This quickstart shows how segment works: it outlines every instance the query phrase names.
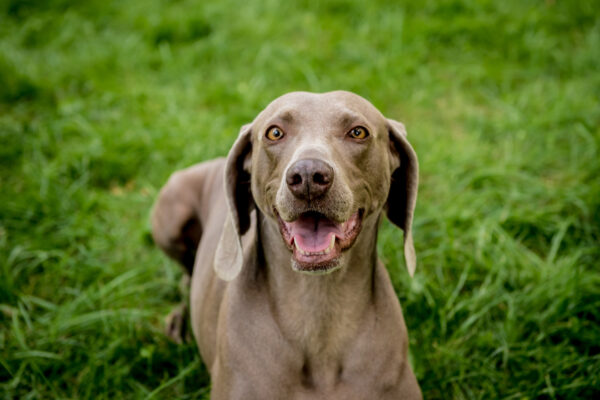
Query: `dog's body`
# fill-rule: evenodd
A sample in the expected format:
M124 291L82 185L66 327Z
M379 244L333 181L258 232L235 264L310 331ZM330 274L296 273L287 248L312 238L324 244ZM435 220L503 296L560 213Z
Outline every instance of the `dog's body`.
M402 124L384 118L369 102L348 92L333 92L324 94L292 93L273 101L250 125L244 126L227 159L213 160L175 173L162 190L153 213L153 234L156 241L170 256L181 262L192 276L190 302L193 332L202 356L212 375L212 399L419 399L422 395L407 359L408 338L401 309L387 272L376 256L377 229L382 211L405 231L405 254L410 273L414 270L415 259L410 228L416 198L417 170L416 157L406 140Z

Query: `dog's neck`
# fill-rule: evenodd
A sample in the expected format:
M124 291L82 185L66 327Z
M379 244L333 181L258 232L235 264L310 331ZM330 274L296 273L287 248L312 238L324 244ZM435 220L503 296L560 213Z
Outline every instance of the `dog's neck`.
M377 263L376 246L378 222L376 216L364 221L362 231L353 246L344 252L341 258L342 267L326 275L309 275L292 270L291 253L285 245L276 222L270 220L259 212L257 224L263 256L265 260L264 281L271 296L274 316L287 340L297 345L307 358L319 358L323 363L340 356L344 346L355 335L366 312L373 303L374 272Z

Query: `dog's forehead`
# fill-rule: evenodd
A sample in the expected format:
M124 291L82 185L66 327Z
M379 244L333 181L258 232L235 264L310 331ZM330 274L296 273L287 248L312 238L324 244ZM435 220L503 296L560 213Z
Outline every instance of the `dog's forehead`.
M383 118L382 114L368 101L360 96L350 92L342 91L337 91L325 93L293 92L284 95L272 101L257 117L255 122L264 122L276 118L288 122L301 122L343 123L355 119L366 119L375 123Z

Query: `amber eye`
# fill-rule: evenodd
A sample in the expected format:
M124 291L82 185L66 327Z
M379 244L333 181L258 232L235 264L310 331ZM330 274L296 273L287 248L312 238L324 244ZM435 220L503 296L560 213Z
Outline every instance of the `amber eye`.
M358 126L353 128L346 134L351 138L361 140L359 139L364 139L369 136L369 132L364 127Z
M279 127L275 126L274 126L272 127L271 127L267 130L266 135L267 139L271 140L272 141L277 141L283 138L284 136L284 132Z

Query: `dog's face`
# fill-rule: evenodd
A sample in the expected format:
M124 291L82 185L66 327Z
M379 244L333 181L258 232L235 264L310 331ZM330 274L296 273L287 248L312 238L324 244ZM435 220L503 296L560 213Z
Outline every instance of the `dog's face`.
M370 103L358 96L343 91L325 94L293 93L281 97L269 105L256 119L252 125L252 142L251 189L254 200L261 212L279 224L281 235L291 254L294 269L304 272L329 272L340 266L340 256L353 245L360 233L364 221L376 220L387 200L392 172L398 165L397 157L393 157L386 120Z
M387 204L388 217L405 231L405 242L409 234L416 193L416 157L406 139L402 124L387 119L372 105L360 96L347 92L340 91L321 94L301 92L290 93L275 100L249 125L243 128L240 137L230 153L226 175L229 197L238 235L248 228L247 214L251 202L268 218L279 226L281 237L290 253L293 269L309 273L331 272L344 264L339 262L360 236L363 225L375 224Z

